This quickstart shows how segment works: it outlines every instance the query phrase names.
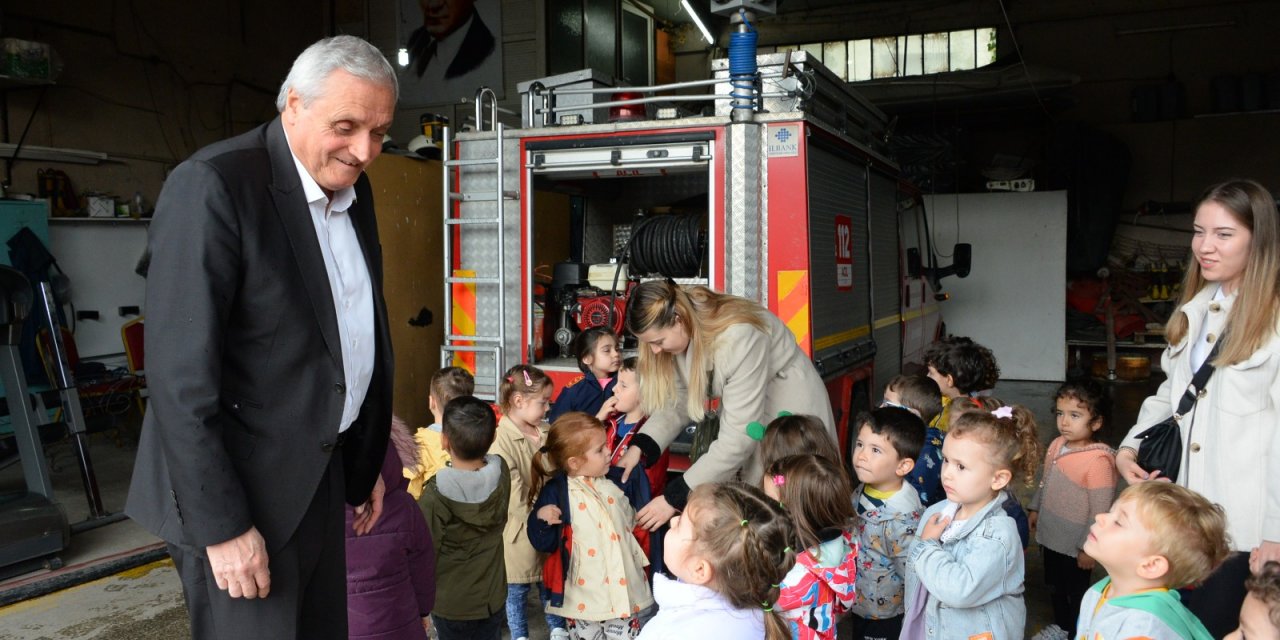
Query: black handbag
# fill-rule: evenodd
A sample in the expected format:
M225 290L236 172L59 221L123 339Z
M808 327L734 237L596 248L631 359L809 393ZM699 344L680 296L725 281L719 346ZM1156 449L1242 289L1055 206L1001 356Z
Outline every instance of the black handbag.
M1179 422L1191 411L1199 397L1203 394L1205 385L1214 370L1212 363L1223 340L1219 339L1214 345L1206 359L1193 376L1192 381L1180 399L1177 409L1170 417L1150 427L1136 436L1141 442L1137 454L1137 464L1148 472L1161 471L1161 476L1176 482L1179 474L1183 456L1183 446Z
M709 409L704 416L696 425L689 454L690 463L696 463L709 449L711 445L718 437L720 426L718 411Z

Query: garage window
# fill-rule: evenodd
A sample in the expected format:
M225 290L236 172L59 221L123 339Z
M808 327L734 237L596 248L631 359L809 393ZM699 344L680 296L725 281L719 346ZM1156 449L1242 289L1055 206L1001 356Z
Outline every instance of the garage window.
M989 27L945 32L891 36L853 40L760 47L760 53L795 51L800 49L820 61L834 73L846 81L855 82L875 79L923 75L975 69L995 62L997 47L997 29Z

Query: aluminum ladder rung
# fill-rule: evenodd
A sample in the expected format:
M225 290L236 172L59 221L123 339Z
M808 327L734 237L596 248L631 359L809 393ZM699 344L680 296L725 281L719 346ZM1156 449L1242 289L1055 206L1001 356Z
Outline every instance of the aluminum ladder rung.
M498 218L448 218L444 221L446 225L499 225L502 221Z
M451 200L465 202L492 202L497 200L496 191L486 191L484 192L469 192L465 193L457 192L450 192L448 195ZM520 194L516 191L504 191L504 200L517 200Z
M473 284L501 284L501 279L497 277L471 277L449 276L445 278L445 282L450 284L454 283Z
M442 345L440 350L448 352L464 352L487 353L492 356L497 357L502 347L498 345ZM477 338L482 338L485 336L461 336L471 341Z
M468 341L480 343L501 343L502 339L500 336L468 335L450 334L445 339L452 341ZM493 349L490 345L489 347L474 347L476 349ZM469 348L473 348L469 345L463 345ZM451 347L445 346L446 350Z

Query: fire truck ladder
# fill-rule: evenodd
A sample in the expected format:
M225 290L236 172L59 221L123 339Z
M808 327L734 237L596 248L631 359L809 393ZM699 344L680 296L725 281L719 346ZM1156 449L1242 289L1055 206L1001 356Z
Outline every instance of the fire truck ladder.
M472 360L472 372L476 377L475 397L496 402L502 376L506 369L503 354L506 337L506 305L502 279L505 272L505 248L504 201L519 200L518 192L505 190L504 141L504 125L497 121L497 100L492 89L481 87L475 98L476 131L494 131L495 156L491 157L452 159L453 145L448 127L443 128L443 162L444 260L445 286L444 290L445 340L441 348L442 366L454 365L455 357L467 353L492 357L492 372L485 371L479 362ZM496 233L496 270L491 273L471 272L455 273L454 250L463 246L463 236L469 232ZM480 335L477 314L484 302L495 301L498 320L495 334ZM496 172L496 183L493 191L463 191L464 175L482 174ZM455 310L455 285L469 285L474 294L475 308ZM457 333L455 311L469 312L474 335ZM483 106L488 99L490 128L486 128Z

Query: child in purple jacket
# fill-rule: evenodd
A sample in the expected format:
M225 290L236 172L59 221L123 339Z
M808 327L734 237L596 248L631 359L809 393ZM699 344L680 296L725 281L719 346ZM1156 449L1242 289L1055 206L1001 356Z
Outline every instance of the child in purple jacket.
M363 536L356 536L353 530L354 508L346 506L346 546L349 638L353 640L426 640L430 624L428 616L435 604L435 563L432 538L424 517L416 502L406 490L407 481L402 470L407 466L417 467L417 449L407 424L398 417L393 417L390 440L381 474L385 489L382 514L372 530Z

